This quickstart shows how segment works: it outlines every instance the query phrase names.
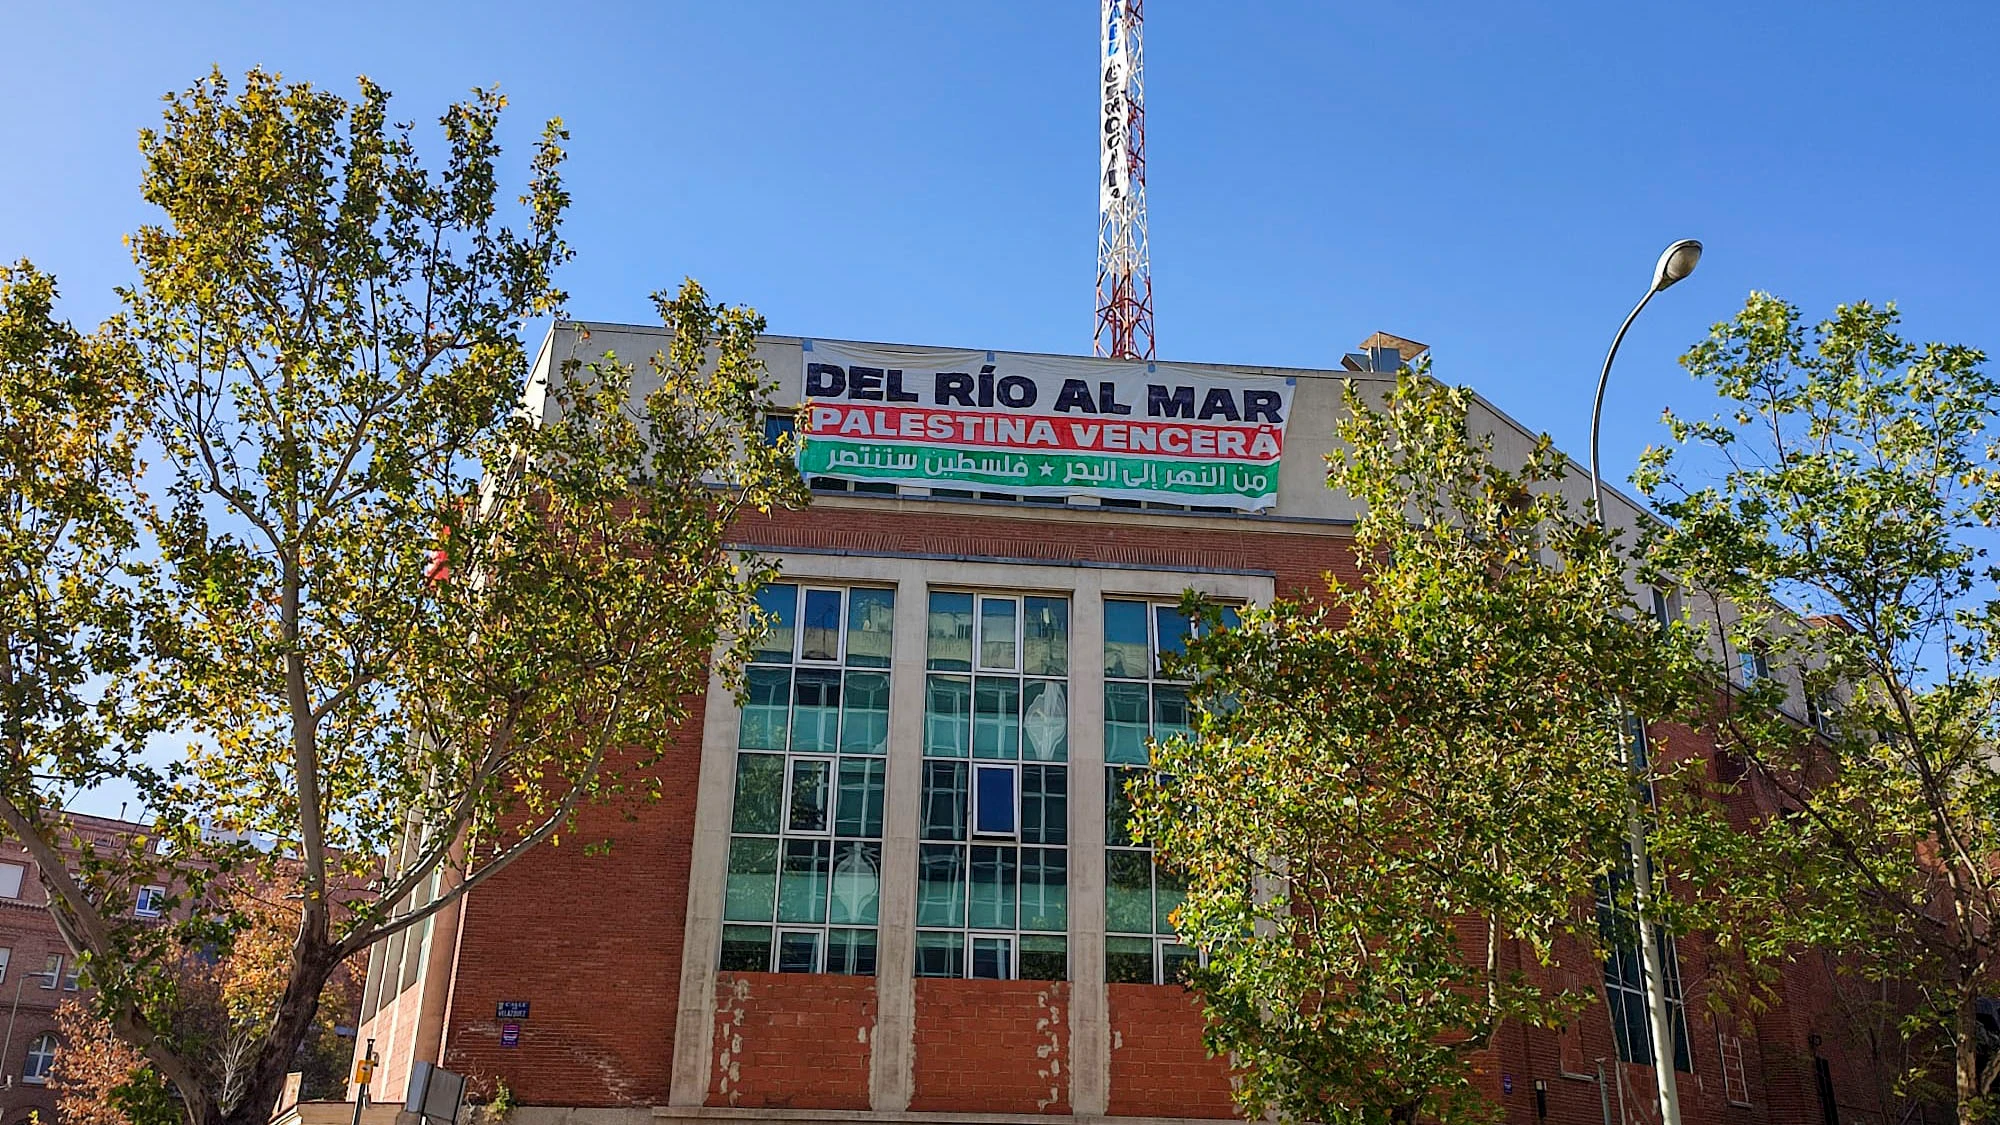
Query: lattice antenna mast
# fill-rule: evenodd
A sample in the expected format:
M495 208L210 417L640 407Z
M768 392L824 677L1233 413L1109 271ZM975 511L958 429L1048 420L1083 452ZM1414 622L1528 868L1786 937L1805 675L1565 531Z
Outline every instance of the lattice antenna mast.
M1141 0L1101 0L1099 64L1101 93L1100 215L1094 348L1098 356L1150 360L1154 358L1154 330L1145 195L1145 135Z

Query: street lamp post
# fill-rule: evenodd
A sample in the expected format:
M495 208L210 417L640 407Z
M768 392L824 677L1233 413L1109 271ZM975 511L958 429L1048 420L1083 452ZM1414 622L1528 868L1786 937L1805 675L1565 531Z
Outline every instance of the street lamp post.
M1633 867L1634 901L1645 997L1653 1046L1653 1060L1662 1125L1682 1125L1674 1066L1674 1046L1668 997L1666 993L1664 957L1651 918L1652 877L1646 849L1645 826L1636 797L1644 769L1637 736L1625 735L1626 765L1633 782L1628 815L1628 835ZM1686 238L1669 245L1656 264L1652 283L1622 324L1606 356L1595 395L1590 428L1590 470L1593 520L1602 528L1604 521L1599 466L1599 435L1603 402L1612 366L1626 332L1654 295L1690 276L1701 256L1702 244Z

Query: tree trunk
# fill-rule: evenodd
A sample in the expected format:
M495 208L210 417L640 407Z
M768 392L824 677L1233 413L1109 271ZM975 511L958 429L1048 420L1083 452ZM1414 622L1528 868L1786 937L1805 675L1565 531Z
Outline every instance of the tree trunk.
M1977 1111L1981 1093L1979 1079L1977 1020L1977 986L1970 982L1960 981L1959 1000L1954 1022L1956 1118L1959 1125L1981 1125L1985 1117Z
M321 992L332 969L321 955L295 959L285 990L266 1033L255 1042L241 1094L226 1110L219 1102L220 1089L205 1091L205 1112L198 1111L190 1099L188 1125L268 1125L286 1078L314 1023ZM219 1080L221 1075L211 1070L203 1076Z

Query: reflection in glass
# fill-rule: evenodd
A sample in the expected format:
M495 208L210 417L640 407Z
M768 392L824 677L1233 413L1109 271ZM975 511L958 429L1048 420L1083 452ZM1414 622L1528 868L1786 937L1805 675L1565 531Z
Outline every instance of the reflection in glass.
M973 596L965 593L933 592L929 600L927 651L927 666L932 669L955 671L971 670Z
M847 664L852 667L888 668L891 660L894 610L894 591L885 589L856 588L849 591L847 647Z
M834 661L839 659L839 642L841 618L841 591L808 589L805 593L801 625L800 659L810 661Z

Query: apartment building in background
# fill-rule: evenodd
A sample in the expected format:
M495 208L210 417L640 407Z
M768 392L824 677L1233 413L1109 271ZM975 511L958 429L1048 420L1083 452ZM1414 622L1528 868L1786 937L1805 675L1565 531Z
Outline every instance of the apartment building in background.
M602 855L570 847L538 849L448 910L372 951L358 1039L377 1043L376 1100L399 1100L413 1062L434 1062L510 1091L525 1125L577 1110L599 1125L719 1120L915 1122L1077 1119L1158 1122L1230 1118L1230 1065L1203 1052L1199 1009L1176 976L1198 954L1176 940L1170 920L1178 889L1125 830L1120 778L1147 763L1146 742L1187 726L1187 694L1160 665L1190 632L1176 605L1187 588L1236 605L1323 591L1325 576L1353 581L1352 500L1325 487L1324 471L1345 378L1380 388L1424 346L1381 333L1321 370L1135 362L767 336L759 348L790 412L769 419L769 434L808 430L801 461L816 491L810 509L743 520L733 540L781 564L762 604L779 623L748 669L742 703L717 680L666 749L666 797L626 811L592 810L577 835L611 842ZM1689 1125L1881 1120L1882 1090L1823 969L1802 963L1781 983L1787 1002L1749 1027L1680 1001L1671 1052ZM1513 1122L1650 1121L1653 1050L1631 949L1569 984L1596 988L1603 1002L1562 1034L1510 1028L1494 1046L1482 1078ZM536 410L566 361L613 353L640 366L666 339L647 327L564 322L545 342L529 391ZM1533 436L1484 402L1471 423L1491 433L1502 462L1524 458ZM1692 730L1660 728L1667 754L1715 756ZM1679 984L1698 988L1701 950L1681 940ZM1614 491L1606 519L1628 528L1643 515Z
M0 839L0 1003L6 1004L4 1029L0 1029L0 1125L19 1125L33 1116L45 1125L59 1120L48 1079L62 1042L54 1013L64 1001L85 998L79 963L66 946L48 910L48 897L39 877L38 864L15 839ZM104 850L119 847L146 830L144 824L72 813L69 819L73 839ZM161 916L165 895L164 886L135 887L128 908L131 917L144 920Z

